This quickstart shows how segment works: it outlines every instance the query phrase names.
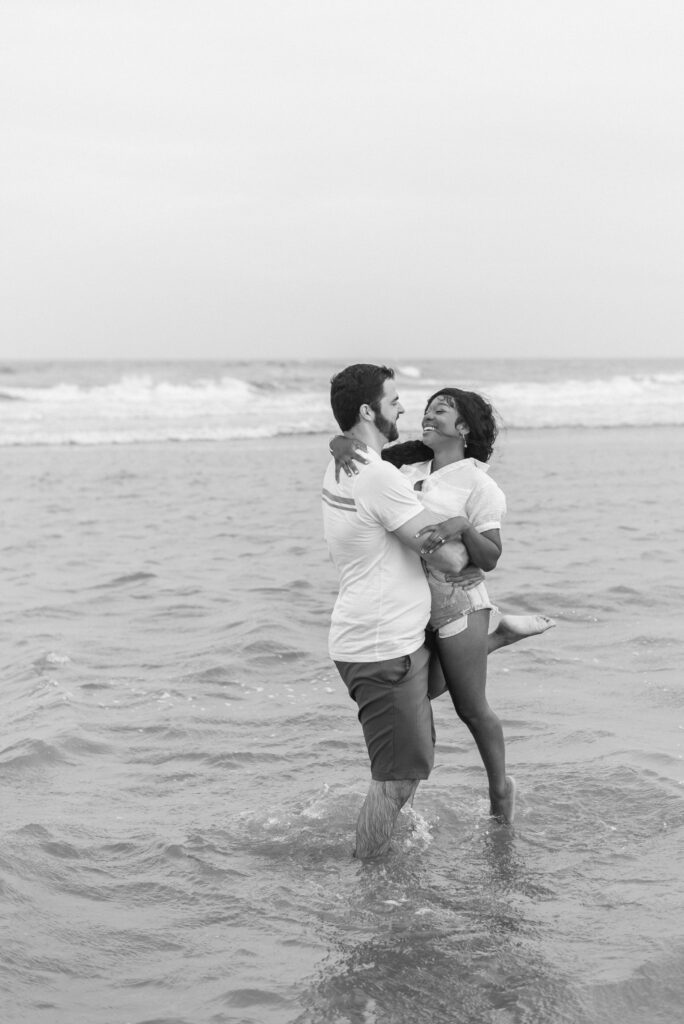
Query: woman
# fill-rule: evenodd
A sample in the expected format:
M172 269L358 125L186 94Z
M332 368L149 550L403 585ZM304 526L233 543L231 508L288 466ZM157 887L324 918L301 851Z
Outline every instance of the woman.
M446 387L430 397L423 418L422 441L395 445L383 451L383 458L399 466L412 482L426 508L440 515L444 521L420 531L425 537L421 553L428 555L446 541L456 541L463 545L463 562L487 572L495 567L502 551L500 528L506 507L504 494L489 476L487 465L498 430L492 408L479 394ZM490 650L553 626L553 621L542 616L503 618L500 637L489 636L490 613L494 609L482 580L463 584L459 577L446 576L424 563L432 598L430 626L434 632L439 661L456 711L473 735L488 775L491 814L504 823L512 823L515 807L515 780L506 774L505 747L501 723L486 700L487 655ZM337 461L347 469L350 459L360 458L347 438L335 438L330 447Z

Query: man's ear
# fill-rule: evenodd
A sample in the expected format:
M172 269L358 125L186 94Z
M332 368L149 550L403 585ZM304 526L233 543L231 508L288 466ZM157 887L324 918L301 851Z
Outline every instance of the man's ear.
M359 409L359 419L372 422L374 419L374 413L369 404L362 404Z

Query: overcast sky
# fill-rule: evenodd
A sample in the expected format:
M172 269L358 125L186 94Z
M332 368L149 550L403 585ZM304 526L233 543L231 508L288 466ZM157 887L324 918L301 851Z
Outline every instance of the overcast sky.
M0 0L1 235L0 358L367 357L382 350L396 357L493 356L680 356L684 329L684 4L675 0L178 0Z

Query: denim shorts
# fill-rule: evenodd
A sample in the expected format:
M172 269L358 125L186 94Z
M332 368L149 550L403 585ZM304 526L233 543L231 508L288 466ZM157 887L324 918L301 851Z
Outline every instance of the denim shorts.
M447 582L444 576L430 571L427 576L431 594L431 606L430 627L438 631L440 635L454 635L467 627L467 616L472 612L486 609L497 610L490 600L484 581L469 589L462 588L455 583ZM439 632L445 627L445 633Z
M434 763L435 735L431 705L428 695L428 668L430 652L423 646L411 654L377 662L334 662L348 689L350 697L359 705L358 717L362 726L371 765L371 776L376 781L423 780L428 778Z

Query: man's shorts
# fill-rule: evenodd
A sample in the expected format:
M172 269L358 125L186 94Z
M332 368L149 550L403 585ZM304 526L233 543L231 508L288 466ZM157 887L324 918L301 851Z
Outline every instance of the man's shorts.
M412 654L378 662L334 662L347 687L350 695L359 707L358 717L362 725L371 764L371 775L374 780L381 781L427 779L433 766L435 735L431 706L427 692L429 652L424 645Z

